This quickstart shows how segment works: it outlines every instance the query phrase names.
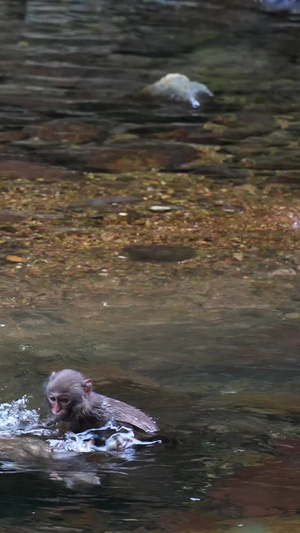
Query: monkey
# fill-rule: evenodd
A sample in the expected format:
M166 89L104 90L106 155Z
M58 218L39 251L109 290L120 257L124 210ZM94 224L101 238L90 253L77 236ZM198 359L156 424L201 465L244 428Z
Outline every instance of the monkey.
M156 433L159 429L155 421L153 420L140 410L121 401L107 397L92 391L92 383L91 379L85 379L81 373L70 369L65 369L60 371L52 373L47 381L45 389L47 401L56 420L65 422L67 426L67 430L76 433L82 432L90 429L100 427L111 421L118 423L128 424L141 430L146 433Z

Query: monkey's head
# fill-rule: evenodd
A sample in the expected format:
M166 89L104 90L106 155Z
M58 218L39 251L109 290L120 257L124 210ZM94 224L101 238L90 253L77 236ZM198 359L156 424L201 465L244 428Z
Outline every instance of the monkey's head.
M52 413L57 420L68 421L69 418L74 415L78 406L84 406L92 390L92 383L90 379L84 379L81 373L69 369L65 369L60 371L51 373L45 388L46 397L51 409Z

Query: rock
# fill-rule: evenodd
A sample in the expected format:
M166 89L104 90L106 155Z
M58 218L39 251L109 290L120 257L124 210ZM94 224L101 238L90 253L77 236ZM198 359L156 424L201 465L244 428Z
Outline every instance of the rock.
M154 205L150 207L150 210L154 212L168 212L174 209L176 209L175 207L171 206Z
M124 197L120 196L114 196L110 197L108 196L106 197L101 197L89 198L76 205L78 205L96 208L103 207L107 205L122 204L141 202L142 198L134 196L128 196Z
M287 319L299 319L300 317L300 313L296 312L290 312L292 313L288 313L284 315L284 318Z
M122 251L129 255L129 258L134 261L157 262L170 262L174 261L178 262L193 258L196 254L195 250L187 246L179 245L130 245L125 247L124 247Z
M25 137L26 136L24 131L22 130L16 130L14 131L8 131L0 132L0 142L9 142L18 141L24 139Z
M198 159L199 155L198 151L193 147L178 143L174 143L158 144L148 144L125 146L110 148L106 147L93 150L86 154L82 155L82 162L91 170L104 171L117 173L118 172L125 172L150 170L155 169L180 169L182 165Z
M25 220L29 218L29 214L21 211L10 209L2 209L4 210L0 210L0 223L5 222L11 222L13 223L18 221Z
M16 461L24 460L37 459L50 459L52 455L49 445L41 440L35 438L27 437L21 438L23 437L18 438L6 438L0 439L0 458L4 459L8 459Z
M260 4L263 9L269 12L278 12L287 11L293 13L299 14L300 12L300 1L298 0L258 0L258 4Z
M296 271L294 269L288 268L280 268L268 273L268 277L285 276L292 276L296 275Z
M48 167L27 161L11 160L2 160L0 163L0 177L10 178L14 179L37 180L50 181L59 180L65 178L68 174L68 172L59 168Z
M20 263L24 262L24 259L22 257L13 255L8 255L5 257L6 261L16 263Z
M155 83L144 88L143 94L159 99L177 102L189 103L194 109L200 106L200 99L204 96L212 97L213 93L203 84L194 81L190 81L188 77L178 73L170 74L163 77Z
M45 327L51 327L56 324L65 324L65 320L61 317L55 311L40 308L36 309L32 309L28 307L28 308L17 310L12 313L13 318L19 326L25 329L33 329Z
M63 473L62 476L60 473L53 471L50 476L50 480L64 483L67 488L71 490L79 490L80 488L91 487L101 484L100 478L92 472L75 472L68 474Z
M28 127L26 130L31 136L37 137L44 141L56 143L69 144L83 144L98 138L101 133L101 140L107 135L102 132L100 132L96 126L88 123L60 120L49 122Z

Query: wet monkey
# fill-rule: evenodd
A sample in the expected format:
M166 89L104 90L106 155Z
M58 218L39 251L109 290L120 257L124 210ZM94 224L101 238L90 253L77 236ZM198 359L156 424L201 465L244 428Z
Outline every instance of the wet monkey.
M66 369L52 373L47 381L45 389L47 401L55 418L66 423L68 430L76 433L85 431L92 428L100 427L109 421L113 421L117 423L129 424L147 433L156 433L159 429L155 421L153 420L140 410L121 401L107 397L92 391L92 381L89 379L85 379L81 373L70 369Z

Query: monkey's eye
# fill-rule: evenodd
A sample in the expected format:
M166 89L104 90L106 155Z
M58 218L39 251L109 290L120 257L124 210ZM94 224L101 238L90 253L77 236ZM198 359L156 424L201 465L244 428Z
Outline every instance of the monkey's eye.
M60 398L60 400L59 400L61 404L66 405L69 403L69 398L67 397L62 397L64 398Z
M49 396L48 398L51 403L54 403L56 400L57 399L53 396Z

